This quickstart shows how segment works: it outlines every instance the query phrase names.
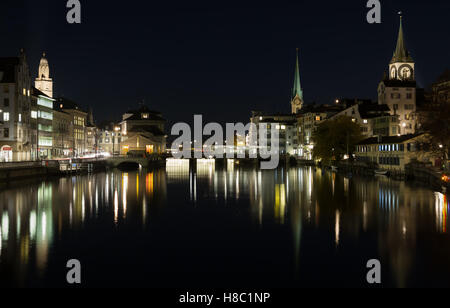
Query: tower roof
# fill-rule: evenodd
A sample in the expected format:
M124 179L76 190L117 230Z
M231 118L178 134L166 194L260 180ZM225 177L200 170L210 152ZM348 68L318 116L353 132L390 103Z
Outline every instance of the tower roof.
M413 62L413 60L408 51L406 48L404 37L402 22L402 17L400 14L400 25L397 43L395 52L391 61L391 65L392 63L403 62Z
M293 94L292 98L294 98L298 95L303 101L303 91L302 91L300 78L299 63L298 50L297 48L296 60L295 77L294 81Z

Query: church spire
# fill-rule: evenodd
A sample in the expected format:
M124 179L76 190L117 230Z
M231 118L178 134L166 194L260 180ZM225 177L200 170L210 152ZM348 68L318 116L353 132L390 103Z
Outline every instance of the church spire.
M395 52L394 53L391 63L406 62L413 62L413 60L408 51L406 48L404 37L402 21L402 16L400 12L400 25L397 43Z
M292 98L294 99L297 95L302 101L303 99L303 92L301 86L300 76L299 63L299 59L298 52L299 54L299 50L297 47L296 52L296 61L295 76L293 92Z

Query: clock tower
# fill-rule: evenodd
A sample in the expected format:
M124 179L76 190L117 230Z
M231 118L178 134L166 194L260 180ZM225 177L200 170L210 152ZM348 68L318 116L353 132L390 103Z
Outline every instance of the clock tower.
M406 48L404 39L402 21L402 16L400 16L400 26L396 48L392 59L389 66L389 80L407 80L411 81L415 80L415 65L414 61Z
M301 87L300 76L299 67L299 63L298 50L297 48L296 64L295 75L293 91L291 102L292 112L294 114L296 114L302 109L304 101L303 98L303 91Z
M383 78L378 87L378 103L382 105L387 105L390 110L390 114L395 117L398 125L391 128L390 135L401 135L414 134L417 128L417 107L416 102L417 90L417 85L415 79L415 65L414 61L406 48L404 37L402 21L402 17L400 15L400 27L396 46L393 57L389 65L389 72Z
M38 76L35 81L35 85L36 89L37 89L45 94L51 98L53 97L53 81L50 77L48 59L47 61L46 56L44 52L43 56L40 61Z

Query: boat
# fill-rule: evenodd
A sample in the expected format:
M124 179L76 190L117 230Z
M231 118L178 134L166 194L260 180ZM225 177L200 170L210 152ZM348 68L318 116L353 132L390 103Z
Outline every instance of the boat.
M388 170L383 170L379 169L381 170L375 170L375 175L380 176L386 176L390 173L389 172Z

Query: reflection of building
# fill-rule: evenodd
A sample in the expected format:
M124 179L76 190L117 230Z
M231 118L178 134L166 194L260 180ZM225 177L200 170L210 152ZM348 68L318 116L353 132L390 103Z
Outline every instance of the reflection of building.
M123 115L121 126L122 139L120 145L120 153L124 155L130 153L142 155L149 154L164 153L166 149L166 137L164 132L165 126L165 120L159 112L152 111L143 105L138 110L130 111Z
M400 126L400 130L397 134L405 135L415 133L416 127L416 92L415 69L415 64L405 45L403 33L402 21L400 21L400 27L396 49L393 57L389 65L389 75L384 77L378 88L378 100L379 104L387 104L390 109L391 115L395 115L399 116Z
M20 56L8 58L0 58L0 162L24 160L30 160L32 157L32 144L33 140L30 127L31 85L31 80L25 54L22 50Z

